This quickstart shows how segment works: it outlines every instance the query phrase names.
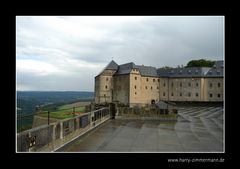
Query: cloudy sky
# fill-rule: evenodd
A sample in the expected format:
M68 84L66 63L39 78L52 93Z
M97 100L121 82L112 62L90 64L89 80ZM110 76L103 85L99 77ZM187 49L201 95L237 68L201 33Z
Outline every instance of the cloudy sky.
M185 65L190 60L203 58L213 60L220 60L224 59L224 17L218 16L195 16L193 17L167 16L85 16L16 16L16 70L17 90L60 91L94 91L94 78L112 59L119 64L130 62L140 65L154 66L155 67Z

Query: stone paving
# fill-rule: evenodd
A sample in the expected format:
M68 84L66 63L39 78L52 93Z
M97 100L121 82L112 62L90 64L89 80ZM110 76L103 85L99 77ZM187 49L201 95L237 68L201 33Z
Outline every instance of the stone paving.
M119 119L115 120L109 120L100 127L87 135L60 149L60 151L71 152L223 152L224 142L223 134L224 130L223 113L223 106L189 106L183 107L183 106L179 108L179 116L177 122L162 122L151 120L123 120Z

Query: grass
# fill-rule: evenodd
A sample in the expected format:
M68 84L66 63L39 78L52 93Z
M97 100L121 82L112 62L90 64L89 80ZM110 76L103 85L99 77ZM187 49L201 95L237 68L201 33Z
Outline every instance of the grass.
M31 124L27 124L27 125L22 126L18 128L17 129L17 133L27 130L32 128L32 125Z
M89 103L91 102L76 102L74 103L67 104L57 107L60 109L69 109L75 107L81 107L87 105L91 104Z
M59 108L58 106L58 110L53 112L50 112L50 118L63 119L73 117L73 108L65 109L64 110L64 106L60 106ZM79 107L75 108L75 113L83 112L85 111L85 107ZM46 110L43 114L40 115L44 117L45 117L49 116L48 115ZM76 113L75 117L77 115Z

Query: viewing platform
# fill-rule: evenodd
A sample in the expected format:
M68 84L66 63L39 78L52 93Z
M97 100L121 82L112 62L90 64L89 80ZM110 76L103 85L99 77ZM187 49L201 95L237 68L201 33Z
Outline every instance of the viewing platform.
M122 119L108 120L100 127L91 132L86 136L76 140L57 151L66 152L224 152L223 133L223 107L214 105L206 106L185 106L179 107L179 115L177 121L166 122L155 120L144 120Z
M104 108L81 115L46 125L40 126L17 134L17 151L20 152L224 152L224 112L223 105L209 104L186 105L182 104L177 106L178 112L177 114L171 114L177 117L173 120L169 120L158 118L159 114L155 114L153 118L135 118L136 115L132 109L130 111L132 115L127 114L124 118L121 118L118 113L113 119L109 108Z

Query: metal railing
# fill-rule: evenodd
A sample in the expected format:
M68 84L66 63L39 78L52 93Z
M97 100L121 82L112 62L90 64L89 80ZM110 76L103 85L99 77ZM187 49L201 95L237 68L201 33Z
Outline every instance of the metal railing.
M73 107L64 109L56 110L42 110L40 109L34 113L28 114L17 114L17 132L21 132L28 129L32 128L32 126L35 127L37 126L33 125L34 121L34 117L39 116L42 118L46 118L46 120L40 125L50 124L50 123L53 118L52 116L51 118L51 113L53 112L60 111L64 111L68 112L72 114L72 117L75 117L77 112L76 111L77 108L83 108L81 107L87 108L84 106L77 106Z
M17 134L17 152L23 152L50 151L54 151L58 149L65 144L82 135L96 127L104 122L110 118L110 112L108 107L104 108L87 113L66 119L51 123L47 125L43 125Z

